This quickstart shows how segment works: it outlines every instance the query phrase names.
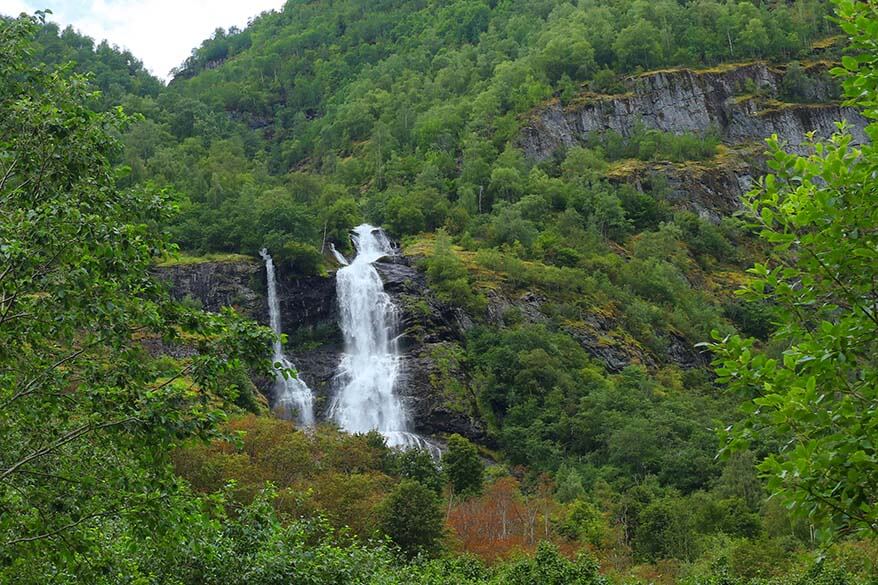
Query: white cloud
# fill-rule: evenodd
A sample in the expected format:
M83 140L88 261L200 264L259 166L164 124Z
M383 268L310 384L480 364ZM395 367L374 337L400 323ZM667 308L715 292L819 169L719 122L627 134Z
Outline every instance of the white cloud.
M20 0L0 0L0 13L13 14L47 8L54 13L48 18L63 27L69 24L82 33L92 37L97 41L106 39L112 44L128 49L157 76L167 79L169 71L183 62L200 42L210 36L216 28L244 27L251 18L266 10L282 8L285 0Z
M0 14L17 16L23 12L31 12L34 10L23 0L0 0Z

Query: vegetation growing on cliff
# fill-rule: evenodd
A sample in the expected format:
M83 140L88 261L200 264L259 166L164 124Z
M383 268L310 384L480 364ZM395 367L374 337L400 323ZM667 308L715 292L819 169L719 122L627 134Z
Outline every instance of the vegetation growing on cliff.
M453 2L436 7L419 2L384 2L365 9L356 2L292 4L280 13L263 15L244 31L219 32L197 49L159 98L140 92L122 103L147 117L128 132L125 158L133 171L131 181L150 180L170 187L182 197L182 214L173 223L173 237L186 249L253 253L268 242L279 249L287 239L319 250L323 235L347 247L345 231L365 216L401 236L445 226L453 233L478 233L481 218L503 201L514 203L528 194L528 167L509 146L521 124L521 115L548 98L577 93L583 83L607 88L618 75L666 65L699 65L757 57L784 61L809 54L811 41L834 32L823 1L759 6L746 2L651 3L603 2L577 5L556 0L541 2ZM637 143L633 157L702 158L710 149L691 139L651 135ZM621 143L607 157L633 156Z
M739 293L753 303L768 302L777 307L773 316L777 326L768 340L784 352L762 351L752 341L735 335L711 346L716 352L717 375L744 396L746 420L731 433L729 447L738 448L749 443L754 434L775 436L788 444L767 454L759 467L769 478L768 486L829 537L832 532L875 534L878 529L878 460L875 409L878 404L878 292L875 285L878 266L878 208L873 174L878 157L874 143L853 147L851 136L843 130L827 143L815 144L811 155L804 157L785 153L775 137L769 141L772 171L745 200L763 239L773 244L770 256L750 269L755 278ZM872 121L868 134L874 139L878 129L874 107L878 81L874 28L877 22L873 8L849 1L838 3L841 27L851 36L858 57L845 56L837 73L846 77L845 92L851 104L860 107Z

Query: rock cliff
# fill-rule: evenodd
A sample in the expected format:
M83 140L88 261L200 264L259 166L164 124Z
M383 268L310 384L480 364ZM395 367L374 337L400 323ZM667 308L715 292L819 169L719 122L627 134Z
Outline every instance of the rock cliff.
M610 130L629 136L636 123L667 132L719 130L725 143L713 159L687 163L624 161L612 165L607 176L612 181L625 182L716 221L738 208L739 196L749 188L754 178L763 173L761 138L774 132L793 145L801 145L810 130L824 136L833 131L836 119L847 119L857 140L863 140L864 119L856 111L831 104L783 104L774 99L780 91L784 71L758 63L701 71L680 70L656 72L628 79L629 93L613 96L586 96L565 107L555 102L536 112L520 136L520 144L531 160L550 157L556 149L586 142L592 133ZM486 438L484 423L480 420L462 349L472 317L438 300L411 258L398 255L379 260L375 265L399 311L400 342L403 364L399 390L413 413L416 431L427 436L458 433L480 441ZM276 274L283 328L289 339L286 351L307 384L315 391L317 412L324 414L335 391L334 380L344 343L339 329L335 273L299 278L280 265ZM187 264L157 268L159 275L171 283L173 297L195 303L212 312L229 305L262 323L268 323L265 267L257 260L241 260ZM613 315L594 310L577 321L551 324L565 331L610 371L618 372L633 363L652 368L668 362L686 369L705 365L705 357L698 354L687 340L672 331L662 338L663 348L645 349L627 335ZM487 312L474 318L502 328L508 319L550 324L546 299L537 294L508 291L501 287L487 291ZM833 89L826 83L817 81L808 88L808 100L828 99ZM268 392L270 381L265 381L262 390Z
M403 365L399 388L413 415L416 431L425 435L457 433L476 440L485 439L485 430L481 421L475 417L475 397L470 395L466 371L454 358L455 350L472 324L468 315L459 309L450 307L438 301L427 285L424 275L412 265L409 258L398 256L374 264L399 311L400 347L403 357Z
M717 155L707 160L678 163L663 161L622 161L611 166L607 175L611 182L630 184L639 190L661 198L676 208L690 211L709 221L718 222L741 208L741 196L751 188L755 179L766 171L762 146L752 144L738 147L721 147Z
M470 315L437 299L427 284L424 274L413 263L413 258L400 255L381 259L374 264L398 310L399 345L402 356L402 369L398 390L412 413L416 432L425 435L442 435L457 433L482 442L487 438L484 423L477 415L477 402L463 357L462 347L473 322ZM325 413L335 392L334 381L343 346L338 317L335 275L295 277L281 265L276 272L283 330L288 336L286 352L299 371L301 377L315 393L317 417ZM231 305L264 325L268 323L265 270L261 261L243 260L186 264L157 268L158 276L169 283L173 298L195 303L212 312ZM562 328L610 371L617 372L631 364L641 364L651 368L657 366L658 358L622 334L611 315L588 314L581 323L567 325ZM515 294L500 289L489 292L486 313L475 317L491 325L503 327L510 318L536 324L551 324L543 309L548 300L535 293ZM686 368L704 365L704 361L684 338L671 336L667 341L667 353L660 358ZM266 396L270 396L271 380L256 380L257 385ZM156 348L167 353L185 355L186 348Z
M593 134L611 130L628 137L638 122L648 128L674 133L718 131L725 142L732 144L759 141L775 133L794 149L805 141L806 133L812 131L823 138L834 132L836 120L848 120L856 140L864 140L865 119L855 110L832 103L833 88L831 82L825 81L819 64L810 68L814 82L810 84L801 104L779 102L784 70L764 63L750 63L703 70L680 69L654 72L626 79L627 93L616 95L585 94L564 107L557 100L535 111L519 137L519 144L530 159L541 160L550 157L557 149L582 144Z
M217 312L223 307L229 306L235 308L241 313L253 318L260 318L267 313L267 306L264 295L259 292L259 283L264 281L264 270L261 263L256 260L249 261L242 258L231 261L209 261L186 264L179 264L156 267L155 272L159 278L169 283L172 297L176 300L196 303L209 312Z

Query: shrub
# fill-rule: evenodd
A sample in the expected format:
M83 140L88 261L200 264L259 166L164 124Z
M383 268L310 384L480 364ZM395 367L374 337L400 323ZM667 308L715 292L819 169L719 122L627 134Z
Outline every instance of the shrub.
M390 494L382 505L379 513L381 530L410 558L421 554L433 556L438 552L438 544L443 534L443 513L438 495L430 488L414 480L402 480Z
M441 301L455 305L474 313L479 313L484 310L485 298L474 292L467 269L452 248L450 239L444 230L439 230L436 235L435 243L432 255L424 260L428 284Z
M447 480L455 494L468 495L478 494L482 489L484 474L484 468L480 460L475 445L465 438L457 434L449 436L447 448L442 457L442 468Z

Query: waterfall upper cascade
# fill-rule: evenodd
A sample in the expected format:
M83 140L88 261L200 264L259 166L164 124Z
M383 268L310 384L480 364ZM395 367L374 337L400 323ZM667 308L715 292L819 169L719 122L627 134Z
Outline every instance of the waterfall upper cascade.
M350 264L345 257L335 247L333 243L330 243L330 248L332 253L341 266L347 266Z
M280 410L286 418L296 419L300 426L311 427L315 423L313 403L313 394L310 388L299 378L285 377L281 369L295 369L293 364L284 355L280 340L274 341L273 352L273 362L281 364L281 368L277 370L274 388L275 400L275 408ZM277 295L275 271L273 260L266 250L262 249L260 254L265 263L267 279L269 313L271 329L278 335L282 332L279 302Z
M397 311L373 263L383 257L396 254L384 231L364 223L353 230L352 238L357 254L349 264L339 269L336 275L341 327L345 343L345 349L337 370L338 391L330 410L330 415L346 432L361 433L376 429L384 436L389 446L402 448L421 447L435 453L436 447L411 430L409 413L395 391L401 368L401 359L397 346Z

